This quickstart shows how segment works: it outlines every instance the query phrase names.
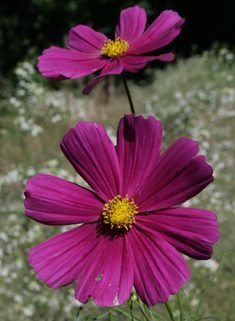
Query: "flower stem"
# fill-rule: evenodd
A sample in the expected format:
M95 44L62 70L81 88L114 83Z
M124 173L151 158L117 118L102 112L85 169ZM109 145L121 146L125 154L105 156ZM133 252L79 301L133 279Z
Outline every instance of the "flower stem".
M110 307L109 310L109 321L113 321L112 309Z
M180 312L180 321L183 321L184 320L183 315L183 308L181 296L180 292L180 290L177 294L179 304Z
M131 301L130 307L131 317L131 321L134 321L133 308L133 304Z
M148 307L145 303L144 305L144 309L147 316L149 316L149 312Z
M172 311L168 302L166 302L165 305L170 317L170 319L171 321L175 321Z
M125 89L128 99L130 105L131 113L134 113L135 115L135 111L134 107L130 93L130 92L127 85L126 79L123 71L121 74L122 75L122 79L124 84Z
M139 308L141 312L144 316L147 321L152 321L150 319L140 305L139 304Z

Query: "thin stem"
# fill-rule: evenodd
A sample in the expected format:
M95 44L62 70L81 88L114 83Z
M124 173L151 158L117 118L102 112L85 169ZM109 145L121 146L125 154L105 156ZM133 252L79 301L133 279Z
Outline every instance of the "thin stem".
M135 111L134 107L130 93L130 92L127 85L126 79L124 73L124 72L121 73L122 77L122 81L123 79L124 86L128 99L130 105L131 113L134 113L135 115Z
M110 307L109 310L109 321L113 321L112 309Z
M182 293L183 293L186 300L190 309L192 317L194 318L195 316L194 312L191 305L189 300L184 290L183 289L182 287L181 289Z
M141 312L144 316L147 321L152 321L150 319L140 305L139 304L139 308Z
M214 280L222 266L225 259L225 256L232 254L235 254L235 252L228 252L223 255L219 266L215 272L209 283L206 288L201 298L195 313L195 317L199 311L200 308L203 300L206 294Z
M149 316L149 312L148 307L145 303L144 305L144 309L147 316Z
M175 321L172 311L168 302L166 302L165 305L170 317L170 319L171 321Z
M180 292L180 290L177 294L179 304L180 312L180 321L183 321L184 320L183 315L183 309L182 300Z
M134 321L133 310L133 304L131 300L130 308L131 316L131 320Z
M121 313L119 314L124 314L126 316L131 319L131 316L129 314L122 310L116 307L111 308L115 311L117 311ZM133 320L142 321L140 319L134 316L133 315Z

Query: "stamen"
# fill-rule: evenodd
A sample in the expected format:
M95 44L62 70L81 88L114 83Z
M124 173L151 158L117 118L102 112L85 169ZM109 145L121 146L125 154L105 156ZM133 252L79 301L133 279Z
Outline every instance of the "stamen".
M116 228L120 229L124 227L127 230L133 227L132 226L132 225L135 221L134 215L138 213L136 210L138 208L135 204L133 199L129 201L128 195L127 194L125 198L123 198L119 195L114 198L115 199L109 200L109 205L107 202L105 205L104 212L101 214L105 217L104 218L103 222L106 224L110 224L111 225L111 229Z
M125 53L129 46L128 42L124 40L120 39L120 37L119 36L116 40L116 41L109 39L109 44L105 39L104 47L102 47L101 54L104 56L112 58L118 58L116 57L121 56Z

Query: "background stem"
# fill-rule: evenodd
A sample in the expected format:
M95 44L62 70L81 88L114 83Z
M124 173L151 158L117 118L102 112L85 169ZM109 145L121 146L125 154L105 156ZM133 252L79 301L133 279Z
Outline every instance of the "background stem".
M172 311L168 302L166 302L165 305L170 317L170 319L171 321L175 321Z
M128 99L130 105L131 113L134 113L135 115L135 111L131 96L127 85L126 79L123 71L121 74L122 75L122 79L124 84L124 86Z
M183 308L181 296L180 292L180 290L177 294L179 304L180 312L180 321L181 321L185 320L183 318Z
M112 309L110 307L109 310L109 321L113 321Z

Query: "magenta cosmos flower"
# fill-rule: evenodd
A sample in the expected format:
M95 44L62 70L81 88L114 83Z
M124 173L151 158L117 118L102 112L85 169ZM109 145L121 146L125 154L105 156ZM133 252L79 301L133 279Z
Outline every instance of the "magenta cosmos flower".
M67 49L52 47L43 51L43 55L39 57L38 67L43 76L49 78L56 80L64 80L70 78L78 78L92 73L102 68L100 76L94 78L84 87L83 94L89 94L97 82L98 82L110 74L120 74L124 69L132 73L136 73L143 68L149 61L157 59L164 61L172 61L175 55L171 53L164 54L157 56L141 56L141 54L147 53L169 44L180 32L184 21L177 13L171 10L167 10L162 13L144 33L147 19L145 10L136 6L122 11L115 32L115 41L110 40L103 34L95 31L90 27L83 25L79 25L71 29L69 33L69 39Z
M210 211L193 208L175 207L199 193L213 180L212 167L207 164L204 156L196 156L199 150L198 143L183 137L176 141L160 156L162 131L160 122L151 116L147 119L131 114L121 119L118 129L116 149L102 125L91 122L80 122L65 135L61 144L62 150L79 175L83 177L93 190L92 191L62 179L53 176L40 174L30 179L27 183L25 206L27 216L43 224L52 225L83 224L53 237L30 250L28 259L40 279L45 281L48 287L58 288L76 281L75 298L85 304L92 296L98 305L110 307L124 303L129 297L133 286L144 303L150 306L160 302L166 302L171 294L175 294L191 275L184 259L180 253L196 259L209 259L213 251L212 244L218 240L219 235L217 231L216 215Z

